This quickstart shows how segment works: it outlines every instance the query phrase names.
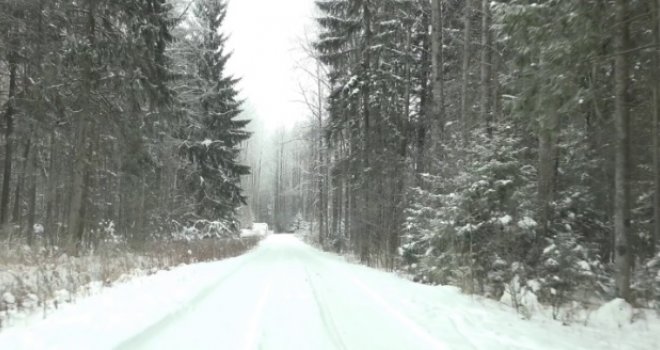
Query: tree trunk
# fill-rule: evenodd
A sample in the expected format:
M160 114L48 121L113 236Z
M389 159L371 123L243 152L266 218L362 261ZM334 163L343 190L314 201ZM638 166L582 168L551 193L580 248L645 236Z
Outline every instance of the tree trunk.
M429 138L433 123L434 118L437 118L433 103L433 99L430 93L429 77L432 67L432 61L430 49L433 38L429 37L435 33L425 32L423 38L421 58L420 81L420 119L417 126L416 134L414 138L416 142L415 169L417 186L423 186L423 181L421 174L427 172L428 154L430 142ZM428 13L424 11L422 19L423 28L428 28L431 24L431 20ZM411 82L408 80L407 94L409 94L411 89ZM411 64L407 63L407 72L409 73L411 69ZM408 37L408 45L410 43L410 31ZM409 100L406 106L409 107ZM407 47L410 51L410 45ZM407 115L408 119L411 116ZM409 131L414 132L414 130Z
M82 228L83 199L85 190L86 164L86 151L87 143L85 142L87 134L85 116L79 115L77 119L77 127L75 144L75 155L73 167L73 176L71 194L71 199L69 211L68 226L69 235L68 242L69 249L76 251L79 243L77 239Z
M615 59L615 110L614 114L615 134L615 156L614 223L615 244L616 292L617 297L630 300L630 282L632 254L629 242L630 216L630 176L629 172L630 152L629 128L630 126L628 105L629 71L627 52L629 45L629 36L627 6L627 0L616 0L615 9L615 33L614 37L616 54Z
M370 169L371 163L370 158L372 150L372 145L371 104L371 86L370 82L371 78L370 74L371 70L371 44L373 39L371 10L370 5L370 1L365 0L362 5L364 20L364 45L362 48L362 60L361 64L362 72L362 87L361 91L362 105L362 110L364 121L364 128L363 132L364 142L364 147L362 157L363 162L362 166L362 170ZM360 229L360 250L359 254L361 262L366 263L368 259L369 240L372 227L368 224L372 217L372 204L371 181L362 182L361 189L363 202L353 207L358 210L358 216L355 221L362 223L353 229ZM365 175L363 170L361 177Z
M16 52L11 51L8 55L9 81L9 86L7 106L5 113L5 153L2 192L2 196L0 200L0 224L4 225L8 223L9 217L10 185L12 170L13 146L14 119L15 109L15 102L17 91L17 61Z
M344 212L343 216L344 224L344 238L350 243L353 238L352 229L352 218L351 214L353 209L352 208L352 202L354 195L354 193L351 187L352 183L350 179L350 175L346 175L344 178L344 196L343 194L344 202Z
M652 131L653 147L653 167L654 195L654 228L652 236L652 254L657 253L657 245L660 240L660 137L659 133L660 129L660 0L655 0L654 37L655 50L654 60L656 69L654 83L654 111Z
M440 137L440 141L443 142L443 132L446 121L445 119L444 100L444 26L443 0L433 0L432 6L432 92L433 96L432 100L434 124L437 129L437 133Z
M554 110L548 109L547 113L541 117L539 135L537 193L538 220L540 229L537 249L539 251L543 248L539 245L544 244L543 237L548 237L552 215L552 203L554 199L558 150L557 147L557 138L559 131L559 114ZM543 109L542 104L539 103L539 109Z
M83 224L85 211L84 200L86 189L88 144L87 140L89 129L88 120L90 116L92 103L91 92L94 78L93 73L93 61L91 56L84 59L83 76L83 89L82 93L85 94L84 102L86 102L85 109L75 117L75 156L73 168L73 177L71 193L71 200L69 212L68 225L69 236L68 247L72 252L77 253L81 243L80 239L83 235ZM95 20L95 16L96 0L88 0L87 27L88 44L91 50L95 48L96 25Z
M343 153L344 154L343 161L342 174L344 186L344 212L343 216L344 222L344 237L346 238L349 250L356 246L354 244L353 224L352 211L354 192L353 187L352 164L351 159L354 155L352 151L354 147L352 143L352 129L346 132L348 141Z
M491 41L491 33L490 29L491 23L490 4L490 0L482 0L482 22L481 55L481 102L480 106L481 118L483 118L485 122L488 135L492 138L493 130L493 114L491 108L491 74L492 68Z
M31 136L26 142L24 149L22 160L22 170L17 180L15 193L14 198L14 206L12 216L12 222L16 223L20 223L21 217L21 195L22 188L27 177L27 168L28 168L31 144Z
M27 235L27 241L28 245L33 245L34 235L35 231L34 228L36 217L36 209L37 187L38 159L37 148L32 153L30 161L29 180L30 178L29 184L30 186L28 190L28 214L26 231Z
M52 131L50 138L49 155L49 160L46 195L46 221L45 234L49 244L54 245L56 244L56 235L57 231L55 221L57 220L56 197L57 190L56 163L55 157L56 153L56 132Z
M328 230L327 225L327 193L325 189L324 183L326 179L326 168L325 163L326 161L323 152L324 148L323 139L323 107L324 109L321 75L321 63L317 61L316 72L317 94L317 108L316 112L317 132L315 133L317 137L317 173L316 175L318 179L317 186L319 206L318 210L319 216L319 235L321 243L325 243L325 239Z
M323 169L324 158L322 153L323 151L323 142L319 133L317 143L317 165L316 174L317 182L316 180L317 188L317 208L319 228L319 237L320 243L325 244L326 232L326 222L325 213L326 209L325 200L325 194L323 182L324 178Z
M467 142L469 138L470 118L470 100L468 96L469 76L471 45L471 26L472 4L472 0L465 0L464 15L464 24L462 64L461 100L461 125L463 140L463 142Z
M147 195L146 191L147 187L146 178L142 177L139 182L140 189L139 192L139 198L138 215L136 229L133 233L133 240L137 242L143 242L145 238L146 231L146 220L147 214L146 209Z
M283 128L280 132L280 147L277 153L278 157L276 167L275 191L274 216L274 222L277 232L283 232L283 217L285 209L284 203L284 198L285 194L283 190L284 188L283 178L284 162L284 131Z

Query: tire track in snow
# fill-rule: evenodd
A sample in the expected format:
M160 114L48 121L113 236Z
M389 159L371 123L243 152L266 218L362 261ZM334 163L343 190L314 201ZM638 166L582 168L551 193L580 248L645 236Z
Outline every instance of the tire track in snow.
M170 325L175 323L185 315L192 313L196 308L227 280L240 271L255 258L254 254L248 253L237 258L244 259L213 283L207 286L186 304L165 315L159 320L133 336L121 342L113 349L118 350L125 350L138 349L151 339L156 336Z
M338 262L323 256L317 256L309 253L310 258L320 264L324 265L329 272L339 276L343 276L347 281L351 281L363 294L367 296L378 305L387 313L413 333L435 349L453 349L451 345L448 345L430 333L429 330L422 326L399 310L400 308L393 305L385 299L379 292L375 291L357 278L351 273L342 268L341 265L334 265ZM455 316L449 315L447 318L448 323L460 337L469 348L477 350L481 348L474 344L459 325L457 324ZM355 265L361 268L366 268L361 265ZM342 261L352 266L353 264Z
M262 293L259 298L256 306L250 318L245 338L243 350L251 350L257 348L261 339L260 328L265 308L269 299L273 285L274 277L271 277L266 284Z
M451 349L450 347L434 337L426 330L401 312L396 308L382 298L379 293L374 291L356 278L352 276L345 275L347 279L348 279L363 292L366 296L370 297L372 301L376 302L383 310L403 325L410 331L418 337L422 339L434 349L440 350Z
M329 270L328 272L341 277L355 285L366 296L370 298L369 300L374 301L380 308L414 334L428 344L434 349L439 350L451 350L452 348L433 336L424 328L398 310L398 309L384 299L380 294L369 287L349 273L337 268L337 266L331 266L338 262L316 255L307 253L308 259L324 266L325 269ZM467 339L461 332L461 337ZM470 343L472 348L476 348ZM341 349L347 349L345 346Z
M320 314L321 318L326 330L329 332L330 338L334 345L336 349L342 350L346 350L347 348L344 343L334 320L332 316L330 311L325 307L325 299L321 295L315 285L313 280L314 278L309 271L307 267L304 268L308 283L311 291Z

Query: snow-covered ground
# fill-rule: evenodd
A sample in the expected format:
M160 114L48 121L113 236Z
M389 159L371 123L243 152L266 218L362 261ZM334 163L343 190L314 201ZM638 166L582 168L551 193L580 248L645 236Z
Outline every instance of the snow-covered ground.
M387 273L348 263L339 257L320 252L290 235L271 235L249 254L219 262L186 266L128 282L58 310L48 318L13 327L0 333L0 349L354 349L660 349L660 325L655 322L639 322L619 328L613 327L563 326L557 322L545 319L522 320L511 308L490 300L463 295L454 288L419 285Z

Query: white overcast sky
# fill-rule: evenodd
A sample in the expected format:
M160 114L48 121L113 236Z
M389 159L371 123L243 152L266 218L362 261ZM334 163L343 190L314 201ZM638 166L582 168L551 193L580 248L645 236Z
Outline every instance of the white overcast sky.
M274 130L281 126L291 127L296 121L304 120L307 115L306 107L300 103L300 91L299 82L303 74L297 67L304 56L300 47L305 37L313 38L314 18L315 11L314 0L228 0L228 12L223 31L230 36L227 44L233 55L227 65L230 73L243 79L239 86L242 92L242 98L247 99L248 103L256 109L258 119L262 120L267 129Z

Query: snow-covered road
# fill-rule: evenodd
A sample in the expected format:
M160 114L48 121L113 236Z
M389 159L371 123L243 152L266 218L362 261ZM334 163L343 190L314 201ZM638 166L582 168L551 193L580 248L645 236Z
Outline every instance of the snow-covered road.
M120 349L300 349L432 349L442 348L444 343L429 334L427 330L399 311L397 306L384 299L349 269L353 266L325 257L292 236L276 235L269 237L240 270L222 281L210 294L204 296L174 317L162 321L121 345Z
M509 308L491 301L462 295L453 288L424 286L403 280L391 274L348 263L339 257L320 252L289 235L272 235L265 239L257 249L241 257L218 263L192 265L116 287L57 312L47 319L0 333L0 349L45 348L76 349L347 349L365 350L374 349L652 349L659 344L652 334L635 334L584 327L565 327L551 320L524 321Z

